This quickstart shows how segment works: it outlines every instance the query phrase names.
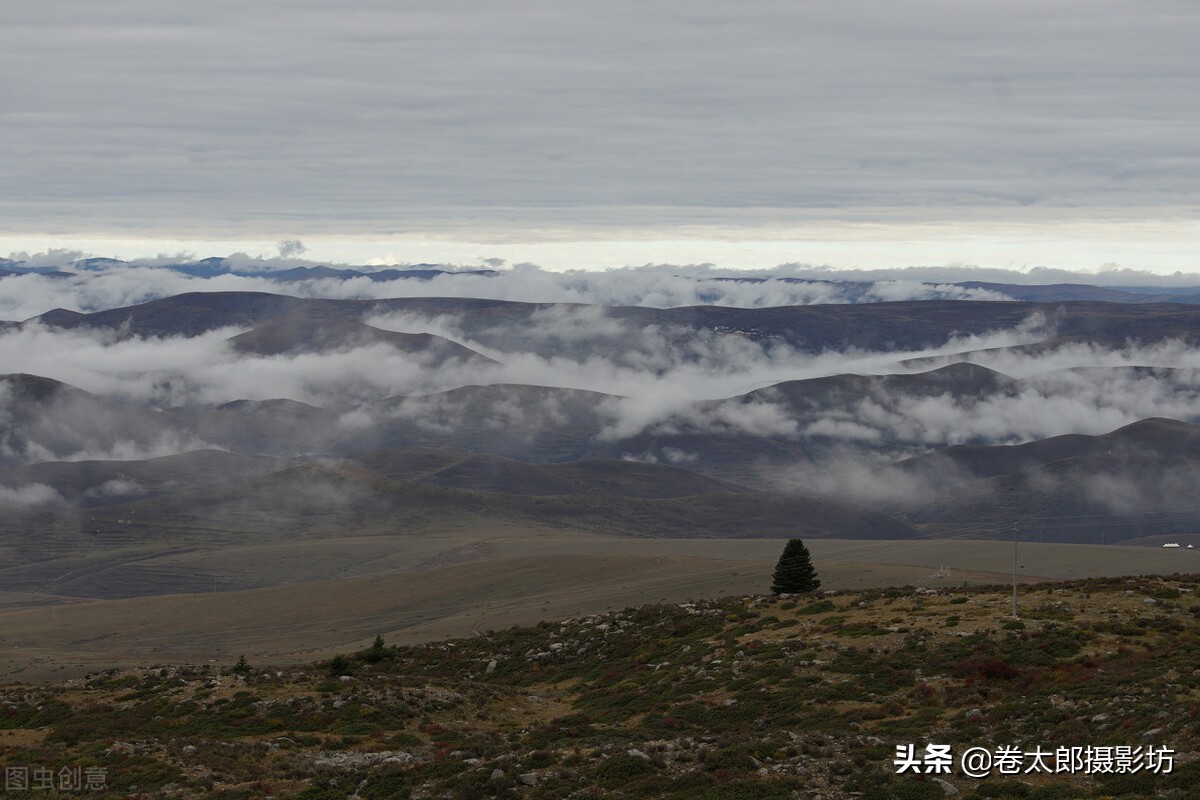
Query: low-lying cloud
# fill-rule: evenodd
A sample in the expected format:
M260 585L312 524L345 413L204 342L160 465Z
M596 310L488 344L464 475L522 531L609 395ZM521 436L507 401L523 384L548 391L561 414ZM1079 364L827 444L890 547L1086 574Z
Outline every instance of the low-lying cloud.
M483 437L519 430L571 428L584 407L597 445L633 458L694 465L699 457L679 438L694 435L810 443L813 459L871 469L883 462L958 443L1014 444L1067 433L1100 434L1153 415L1193 421L1200 406L1200 353L1175 341L1107 349L1089 345L1069 345L1043 352L1019 349L1054 335L1054 321L1036 313L1017 328L949 339L937 348L911 352L842 350L808 354L781 342L666 325L631 326L597 308L554 306L535 311L531 323L466 329L459 317L406 314L374 315L365 321L388 330L442 335L494 359L498 364L446 363L433 368L428 358L373 344L328 352L257 356L234 353L227 340L245 329L226 328L191 337L125 338L94 331L49 329L34 324L0 333L0 372L40 374L122 402L154 408L210 407L236 400L289 399L334 410L330 429L311 439L316 450L340 438L369 443L373 430L399 419L435 438L469 426ZM812 408L791 405L785 396L767 390L746 401L742 394L786 382L844 374L874 376L915 374L929 367L900 363L910 359L960 359L969 350L972 360L1018 380L981 392L872 390ZM236 437L188 436L169 430L145 436L89 437L87 416L77 413L42 426L43 437L5 447L8 461L146 458L207 446ZM517 384L601 393L568 401L551 392L500 401L485 410L440 393L467 385ZM848 468L803 477L807 483L870 482ZM78 431L69 450L53 431ZM624 451L621 441L639 440Z
M61 495L53 488L44 484L35 483L12 487L0 485L0 506L15 506L23 508L51 505L63 502Z
M269 277L229 273L202 278L154 265L118 265L55 277L32 273L0 278L0 319L25 320L59 307L85 313L132 305L181 293L250 291L292 295L309 298L376 299L403 297L469 297L541 303L577 303L612 306L673 307L711 305L752 308L778 306L935 299L1004 300L1009 298L996 291L905 279L889 279L868 283L798 280L781 273L739 277L736 271L715 272L704 267L651 267L593 271L552 272L525 264L490 275L448 273L425 279L410 278L379 282L363 276L344 279L322 278L280 282ZM285 268L296 260L257 262L254 272ZM70 263L61 268L72 272Z

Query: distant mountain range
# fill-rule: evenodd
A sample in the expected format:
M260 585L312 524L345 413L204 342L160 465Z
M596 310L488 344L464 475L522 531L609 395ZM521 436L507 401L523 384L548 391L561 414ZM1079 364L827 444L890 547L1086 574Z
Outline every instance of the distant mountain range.
M29 266L24 262L0 258L0 278L25 274L37 274L45 277L64 278L124 267L163 270L203 279L231 275L269 280L283 284L307 281L335 281L364 280L376 283L399 281L428 281L459 276L496 277L504 273L489 269L465 269L436 264L420 264L401 267L333 266L318 264L290 267L266 268L249 266L220 257L211 257L192 262L157 264L150 266L108 258L90 258L47 266ZM933 297L945 287L989 293L1016 301L1042 303L1094 301L1128 304L1163 303L1200 304L1200 286L1152 287L1104 286L1074 283L1044 284L1023 284L977 281L960 281L949 283L926 283ZM705 278L718 283L762 284L770 281L795 285L804 284L837 288L847 303L872 303L881 300L873 291L876 283L787 277L735 276Z
M802 489L784 476L801 465L820 469L855 448L876 456L922 448L899 433L866 442L839 439L835 428L794 435L763 434L744 429L712 430L693 420L723 406L726 413L770 399L802 426L866 398L899 407L926 397L967 404L1020 394L1026 384L975 365L960 364L916 375L844 376L789 382L722 401L699 404L699 417L683 413L666 425L623 439L602 437L613 396L549 387L493 385L393 400L357 411L376 421L361 429L338 425L348 412L281 400L157 411L108 400L44 378L20 375L0 377L5 461L0 485L15 491L35 485L53 491L53 500L12 508L10 535L16 537L33 516L74 541L87 529L128 546L128 519L189 538L211 528L257 537L269 519L286 520L287 530L371 529L407 518L424 525L467 517L654 536L785 536L788 530L820 535L892 537L970 531L975 535L1005 536L1013 522L1048 540L1115 541L1159 533L1186 532L1200 523L1200 500L1188 487L1200 480L1200 426L1176 420L1148 419L1101 436L1065 435L1015 446L984 444L937 448L874 473L869 482L892 489L874 496L860 487ZM219 445L228 451L204 450L155 459L45 461L92 451L154 449L165 442L174 447ZM678 465L644 462L652 455L670 459L672 453L687 454ZM87 512L86 525L76 509L117 509Z
M361 278L376 282L409 279L427 280L443 275L472 275L489 276L497 274L494 270L466 270L445 268L439 265L423 264L402 268L337 268L321 265L274 269L246 269L233 266L226 259L213 257L193 262L157 265L148 268L167 270L199 278L209 278L227 275L263 278L283 282L310 280L346 280ZM122 267L139 267L139 264L108 258L89 258L50 267L45 266L33 267L25 266L25 262L0 259L0 277L23 274L37 274L50 277L70 277L77 274Z
M440 366L451 360L475 365L496 364L493 360L443 337L427 333L414 334L381 330L330 309L307 305L284 314L272 317L248 332L232 337L229 342L237 352L266 356L334 351L373 345L384 345L411 355L423 357L429 366Z
M1 410L5 415L0 463L17 464L126 449L215 446L237 452L288 458L325 454L345 455L389 448L443 447L543 464L591 458L648 460L689 464L715 477L756 484L782 467L820 465L851 450L899 459L940 445L923 428L893 424L917 404L935 403L963 414L1003 401L1042 396L1054 374L1020 381L976 364L959 363L921 373L885 375L841 375L785 382L725 399L690 402L626 434L617 434L619 419L637 401L610 394L568 388L511 384L471 385L431 394L393 397L351 406L320 407L291 400L237 401L216 406L194 405L158 410L101 397L49 379L28 375L0 376ZM1181 398L1200 399L1200 387L1195 370L1116 368L1092 369L1089 380L1135 380L1144 373ZM971 463L959 445L944 452L959 460L930 462L957 470ZM744 422L766 407L778 425L766 426ZM876 421L855 416L864 403ZM1186 422L1200 422L1198 405ZM991 445L982 426L978 444ZM1067 370L1062 379L1078 378L1079 371Z
M409 314L446 317L473 340L490 347L549 356L619 355L629 350L629 337L579 336L569 342L536 334L546 326L545 315L589 308L601 318L624 324L630 332L659 329L667 342L685 343L700 335L782 344L810 353L843 349L916 351L944 345L952 335L967 336L1015 329L1040 314L1047 329L1036 344L1042 348L1079 342L1110 346L1178 339L1184 342L1200 342L1200 309L1181 303L1120 304L1090 301L1057 303L928 301L748 308L705 306L673 308L623 307L605 308L464 298L413 297L376 300L309 299L255 292L192 292L132 306L85 314L57 308L26 321L54 328L111 331L123 336L191 336L226 327L256 328L273 322L272 326L250 338L252 348L328 346L342 336L348 341L381 334L356 326L370 315Z
M662 309L429 297L364 300L307 299L264 292L189 293L88 314L57 308L8 328L71 344L93 335L114 352L176 337L214 336L211 356L226 370L270 369L310 360L317 376L333 356L362 351L366 358L343 360L362 372L394 369L447 378L436 388L301 402L288 396L154 407L92 392L37 374L0 375L0 589L111 597L142 593L133 577L111 584L84 567L103 552L110 563L213 546L269 545L346 536L424 536L446 531L505 529L646 537L913 539L921 537L1010 537L1079 542L1145 541L1200 529L1200 374L1187 355L1200 341L1200 307L1186 303L1078 301L1042 295L1043 302L920 301L760 308L692 307ZM563 365L644 375L652 388L642 393L601 377L590 389L502 380L504 367L538 360L548 378ZM770 364L772 381L742 381L726 395L693 396L685 377L751 358ZM1077 364L1054 354L1154 347L1181 354L1176 366ZM147 575L145 592L206 591L183 567ZM814 374L789 365L821 364L833 370L864 353L876 354L874 374ZM1000 356L1036 369L1001 371L971 361ZM152 382L132 357L112 377ZM413 323L412 333L387 330L388 316ZM1105 392L1128 392L1129 403L1106 405Z

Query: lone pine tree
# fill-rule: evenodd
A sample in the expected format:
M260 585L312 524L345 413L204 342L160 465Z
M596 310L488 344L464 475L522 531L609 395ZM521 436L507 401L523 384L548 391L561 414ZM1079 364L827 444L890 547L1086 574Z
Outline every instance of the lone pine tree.
M773 594L784 594L803 593L815 591L820 585L809 552L801 540L792 538L787 543L773 573L772 590Z

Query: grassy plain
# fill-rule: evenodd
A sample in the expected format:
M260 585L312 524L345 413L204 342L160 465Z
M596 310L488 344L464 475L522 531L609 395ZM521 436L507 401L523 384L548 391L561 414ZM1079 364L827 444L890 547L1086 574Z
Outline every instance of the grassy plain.
M0 594L0 676L28 679L68 677L109 666L155 663L224 663L243 653L258 662L297 663L340 650L363 646L379 633L397 644L478 635L481 631L656 602L675 602L768 591L771 570L783 547L782 540L660 539L611 537L501 527L432 531L424 535L352 537L265 544L117 551L89 566L94 580L131 580L186 573L206 575L195 591L118 600L92 600L30 592ZM880 541L813 539L808 542L825 589L849 590L905 585L935 587L1004 583L1012 579L1012 542L956 540ZM1196 551L1138 547L1021 543L1019 573L1022 582L1136 574L1196 572Z

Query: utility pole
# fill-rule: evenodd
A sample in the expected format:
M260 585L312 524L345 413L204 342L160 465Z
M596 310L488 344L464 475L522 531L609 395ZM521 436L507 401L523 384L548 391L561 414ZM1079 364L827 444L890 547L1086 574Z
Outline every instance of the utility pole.
M1012 609L1012 615L1014 619L1018 619L1017 604L1017 581L1018 559L1018 525L1014 522L1012 526L1014 551L1013 549L1013 586Z

